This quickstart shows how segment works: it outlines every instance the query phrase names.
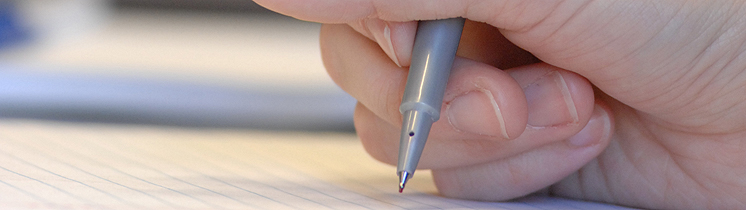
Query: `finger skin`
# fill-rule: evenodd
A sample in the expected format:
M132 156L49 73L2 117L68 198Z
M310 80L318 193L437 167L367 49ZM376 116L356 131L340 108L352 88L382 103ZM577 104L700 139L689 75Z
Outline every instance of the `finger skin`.
M540 62L537 58L530 53L512 43L503 36L499 29L485 23L466 20L457 53L458 56L466 58L494 66L500 69L507 69L519 66ZM359 21L347 23L356 31L372 40L377 42L382 49L392 58L395 58L401 66L409 66L411 58L412 48L416 31L417 23L413 21L407 22L384 21L377 18L367 18ZM389 41L381 37L390 37ZM389 50L386 48L394 48Z
M535 192L560 180L579 169L592 160L608 146L613 128L613 120L607 107L599 105L595 109L591 122L579 134L584 142L582 146L565 141L555 142L515 156L481 164L452 168L432 170L436 185L441 193L446 196L473 200L498 201L506 200L524 196L530 193Z
M404 21L438 19L457 17L462 17L480 22L484 22L510 30L518 30L527 28L540 22L556 10L576 10L584 5L586 1L533 1L515 0L493 1L468 0L458 1L439 1L421 0L399 1L363 0L255 0L255 2L269 9L303 20L327 23L348 23L367 18L378 18L388 21Z
M401 115L398 110L398 104L401 100L406 79L407 73L405 68L396 66L375 43L352 30L348 25L323 25L321 30L320 41L323 62L327 71L334 82L377 114L392 124L401 123Z
M464 29L459 46L458 56L468 58L480 62L494 66L500 69L508 69L524 65L536 63L540 62L537 58L530 53L512 43L504 37L499 29L485 23L478 22L467 20L465 24Z
M602 105L597 105L591 120L584 131L591 131L583 136L586 145L580 146L563 141L557 141L527 152L478 164L462 164L449 168L433 168L433 173L436 185L441 193L446 196L474 200L499 201L520 197L548 186L560 180L579 169L592 160L608 146L614 125L608 108ZM356 126L361 130L357 133L364 139L384 133L397 133L399 129L372 115L363 105L358 104L355 118ZM366 150L371 154L389 153L387 155L373 156L384 162L392 163L396 161L396 150L385 150L385 147L371 147L366 145Z
M565 77L578 81L573 83L584 83L578 92L585 92L582 97L586 97L585 102L577 101L578 110L585 110L578 114L580 119L577 123L572 123L554 127L540 128L526 128L521 135L510 141L495 140L491 138L473 134L467 134L452 130L448 124L438 124L432 129L422 157L418 166L425 169L432 168L446 168L481 163L518 154L553 142L562 141L573 135L583 128L588 121L593 108L593 93L583 87L590 89L586 81L580 77L573 78L572 73L563 72L569 74ZM396 164L398 137L400 130L400 123L390 123L360 103L355 114L355 126L358 134L365 148L374 158L389 164ZM547 69L530 69L520 71L543 71Z
M332 79L344 90L349 93L376 114L391 124L400 124L402 119L398 109L404 89L406 78L406 70L393 64L377 45L368 39L354 32L350 27L343 25L325 25L322 29L321 39L322 53L325 65ZM502 111L508 136L517 137L522 133L525 127L527 114L525 103L525 98L519 85L506 73L487 65L461 59L457 59L454 63L454 69L447 85L444 101L451 101L462 94L482 88L487 88L495 91L491 92ZM434 129L454 133L459 133L445 120L440 120L433 125ZM474 73L465 74L458 71L469 71ZM332 35L336 33L347 34L339 36ZM473 136L473 138L490 138L486 137ZM447 103L443 108L448 107Z
M398 66L410 66L412 50L414 43L415 34L417 29L418 23L417 21L398 22L381 20L377 18L367 18L347 24L359 33L378 43L381 48Z

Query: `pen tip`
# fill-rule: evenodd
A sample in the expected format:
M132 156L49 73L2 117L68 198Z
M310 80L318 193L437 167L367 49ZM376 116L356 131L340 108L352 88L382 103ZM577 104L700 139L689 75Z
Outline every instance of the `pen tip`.
M410 177L410 173L406 171L404 171L400 173L399 178L400 179L399 184L399 193L402 193L405 186Z

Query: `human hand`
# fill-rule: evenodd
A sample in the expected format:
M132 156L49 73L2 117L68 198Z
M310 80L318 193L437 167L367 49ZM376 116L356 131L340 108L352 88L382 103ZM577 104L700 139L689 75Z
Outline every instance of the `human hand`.
M431 168L438 189L445 196L482 200L506 200L547 188L550 193L559 196L648 208L731 208L743 206L746 199L746 146L743 142L746 138L746 39L745 4L735 1L547 1L523 0L489 1L411 1L257 0L264 6L301 19L330 23L345 23L349 25L325 25L322 30L322 53L330 75L341 87L359 100L355 118L357 130L368 152L377 159L392 164L396 162L400 116L398 110L407 70L408 63L416 24L410 20L444 18L461 16L476 22L467 23L457 59L447 88L442 119L434 125L420 164L421 168Z

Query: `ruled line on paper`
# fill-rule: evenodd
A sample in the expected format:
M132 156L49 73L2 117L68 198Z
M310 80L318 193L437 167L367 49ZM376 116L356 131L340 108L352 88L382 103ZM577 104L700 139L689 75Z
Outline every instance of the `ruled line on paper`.
M77 177L75 178L88 180L89 182L98 183L97 181L104 181L142 194L166 204L170 207L179 207L172 203L147 193L124 184L119 183L82 169L78 166L92 166L91 163L96 163L95 165L106 169L106 165L101 163L76 160L60 159L65 157L61 156L49 156L54 151L64 152L68 155L77 156L86 160L91 160L91 157L84 156L71 152L64 147L60 147L52 142L45 141L44 144L40 144L36 146L24 145L27 150L26 153L42 158L46 158L47 161L58 167L67 167L97 179L95 181L88 179L82 175L75 176ZM55 144L54 150L43 150L41 145L49 145L51 144ZM5 138L5 143L15 143L21 145L19 141L13 142L13 139L9 139ZM129 195L129 199L133 200L133 195L129 193L122 193ZM113 196L111 193L107 193L99 189L96 190L102 192L105 194ZM71 180L71 178L60 176L58 173L57 176L66 179ZM145 208L143 207L133 203L130 205L135 205L139 208ZM76 180L72 182L83 183L77 180ZM126 173L119 172L120 174L127 175ZM118 170L111 168L113 172ZM141 201L143 199L135 199ZM93 188L89 185L84 185Z

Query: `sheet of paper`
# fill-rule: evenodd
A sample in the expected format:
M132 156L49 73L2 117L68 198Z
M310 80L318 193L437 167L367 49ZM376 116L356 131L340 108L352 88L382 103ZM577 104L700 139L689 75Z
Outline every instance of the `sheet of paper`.
M450 199L438 196L427 171L419 171L402 195L397 192L395 168L375 161L367 155L354 134L342 133L267 132L263 131L199 129L121 125L75 124L70 123L6 120L0 123L0 209L622 209L621 207L546 197L531 197L508 203L479 202Z

